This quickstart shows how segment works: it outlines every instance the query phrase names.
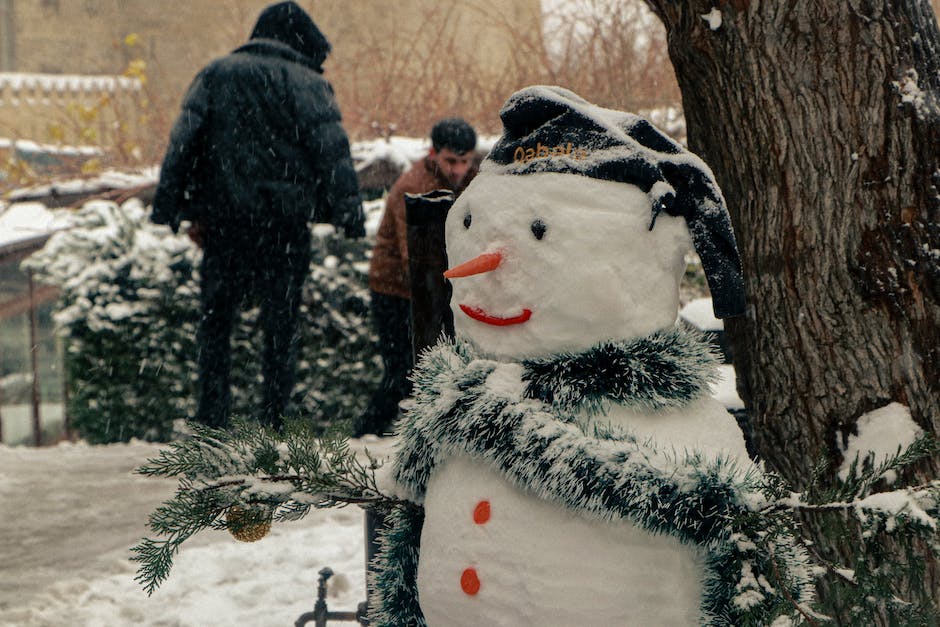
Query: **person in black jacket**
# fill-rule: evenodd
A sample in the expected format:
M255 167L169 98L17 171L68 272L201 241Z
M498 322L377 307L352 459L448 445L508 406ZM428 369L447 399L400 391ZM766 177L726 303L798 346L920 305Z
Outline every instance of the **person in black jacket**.
M344 230L347 237L364 236L364 217L348 141L331 85L322 77L322 64L332 47L310 17L295 2L279 2L262 11L248 43L205 67L195 78L184 99L182 111L172 130L154 201L152 219L177 231L183 219L192 223L188 233L203 249L201 284L203 314L198 334L199 397L196 421L219 428L228 424L230 407L231 331L242 301L249 295L261 301L260 324L265 335L262 354L263 404L258 416L266 425L279 426L293 388L301 286L309 270L311 239L308 222L329 222Z

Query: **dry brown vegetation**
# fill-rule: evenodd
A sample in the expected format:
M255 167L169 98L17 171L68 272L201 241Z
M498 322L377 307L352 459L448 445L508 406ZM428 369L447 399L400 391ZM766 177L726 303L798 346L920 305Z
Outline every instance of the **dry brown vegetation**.
M501 130L497 112L510 93L529 84L552 84L564 86L600 105L634 111L680 105L680 94L666 50L665 31L643 0L567 0L563 8L545 9L543 29L530 27L531 22L480 0L465 0L463 7L477 17L484 28L508 43L503 59L481 62L481 55L461 52L455 42L463 24L452 3L429 3L418 38L407 28L380 33L363 27L346 35L356 39L355 46L342 36L333 38L334 54L327 69L338 98L350 137L358 140L393 134L424 137L436 119L455 114L470 120L482 133L493 134ZM67 104L45 114L45 136L22 137L40 142L91 144L103 147L103 157L85 165L86 173L102 167L125 167L160 163L170 126L178 111L178 95L163 84L158 60L139 53L148 44L130 39L114 44L115 71L144 79L141 91ZM232 47L244 40L257 8L245 0L227 0L231 6L230 19L216 27ZM8 173L7 186L32 178L27 165L4 163L0 157L0 167ZM931 0L934 9L940 13L940 0ZM3 132L6 137L17 138L16 132Z
M594 103L612 107L635 110L679 103L679 92L666 51L664 29L640 0L577 0L560 9L546 11L544 30L523 29L514 16L469 3L483 22L509 42L509 52L501 67L479 65L473 55L461 54L454 44L454 30L459 27L452 7L442 3L426 15L427 25L423 30L432 36L430 47L402 33L395 39L374 40L362 49L341 75L331 76L351 135L358 138L389 132L423 137L436 119L449 115L461 115L485 133L497 133L500 128L497 112L509 94L532 83L566 86Z
M419 38L403 29L392 34L372 32L364 28L355 31L356 47L339 37L333 40L337 65L328 66L328 76L337 93L347 130L354 140L394 134L423 137L438 118L454 115L464 117L486 135L500 131L498 110L511 93L530 84L562 85L601 105L634 111L679 103L679 91L666 53L664 29L640 0L570 0L563 10L546 10L544 29L531 28L531 22L485 3L468 0L466 5L484 29L508 42L504 59L480 62L481 55L461 52L455 42L457 29L464 27L452 4L434 2L424 14ZM147 44L131 34L122 42L114 42L115 72L142 79L142 90L66 104L45 113L45 137L26 138L42 142L101 146L102 156L84 163L84 174L92 174L104 167L132 167L160 163L171 125L178 112L178 97L168 97L157 59L144 60ZM233 42L245 39L244 26L254 13L233 0L231 23L217 25ZM33 182L40 177L25 164L0 161L7 175L6 187Z

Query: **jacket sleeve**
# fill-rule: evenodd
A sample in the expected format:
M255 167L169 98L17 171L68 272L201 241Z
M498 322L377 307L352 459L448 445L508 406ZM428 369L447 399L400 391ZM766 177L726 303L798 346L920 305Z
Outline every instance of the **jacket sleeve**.
M386 199L386 206L383 218L392 221L396 244L398 248L403 267L407 273L409 266L409 259L407 243L407 225L405 199L405 194L411 191L407 189L401 183L396 183L390 190Z
M206 124L209 102L209 91L206 78L207 71L203 70L194 80L184 99L181 113L175 123L170 135L168 146L160 171L160 176L153 203L152 222L169 225L176 233L181 220L193 217L189 209L189 201L195 185L193 174L196 169L197 162L204 149L204 128Z
M331 87L324 81L319 95L328 101L320 105L326 113L311 131L314 138L313 166L318 180L315 221L327 222L343 229L348 237L360 237L364 235L364 218L358 180L353 164L348 137L341 123L341 117Z
M318 162L319 167L318 206L323 209L324 220L344 229L348 237L360 237L364 235L364 218L359 190L358 180L351 157L348 139L339 122L326 125L322 128L324 155Z

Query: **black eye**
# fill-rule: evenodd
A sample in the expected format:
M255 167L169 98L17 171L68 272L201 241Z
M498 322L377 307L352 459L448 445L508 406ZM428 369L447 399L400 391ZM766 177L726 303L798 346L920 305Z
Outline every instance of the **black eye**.
M470 226L472 221L471 215L472 214L468 213L464 216L463 223L463 224L466 229L469 229Z
M544 236L547 230L547 225L540 219L535 219L531 224L531 230L533 234L537 240L541 240Z

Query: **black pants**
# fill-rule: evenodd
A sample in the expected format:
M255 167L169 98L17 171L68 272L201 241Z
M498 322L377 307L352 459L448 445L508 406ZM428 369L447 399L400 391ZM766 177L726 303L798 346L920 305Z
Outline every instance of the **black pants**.
M367 433L381 434L389 432L398 415L398 403L411 393L412 384L408 377L413 367L411 315L411 300L372 291L371 296L371 313L373 327L379 339L378 349L382 358L384 370L383 378L372 396L368 407L353 428L353 436L358 437Z
M198 406L195 420L209 426L223 427L228 424L231 405L230 377L231 367L231 336L234 323L244 301L249 298L260 304L260 326L264 337L261 358L263 382L262 405L255 415L263 424L279 427L289 402L294 383L298 336L298 320L302 286L309 270L310 256L310 232L305 222L275 230L271 227L251 229L224 226L210 229L205 233L204 254L201 269L201 297L203 314L198 332Z

